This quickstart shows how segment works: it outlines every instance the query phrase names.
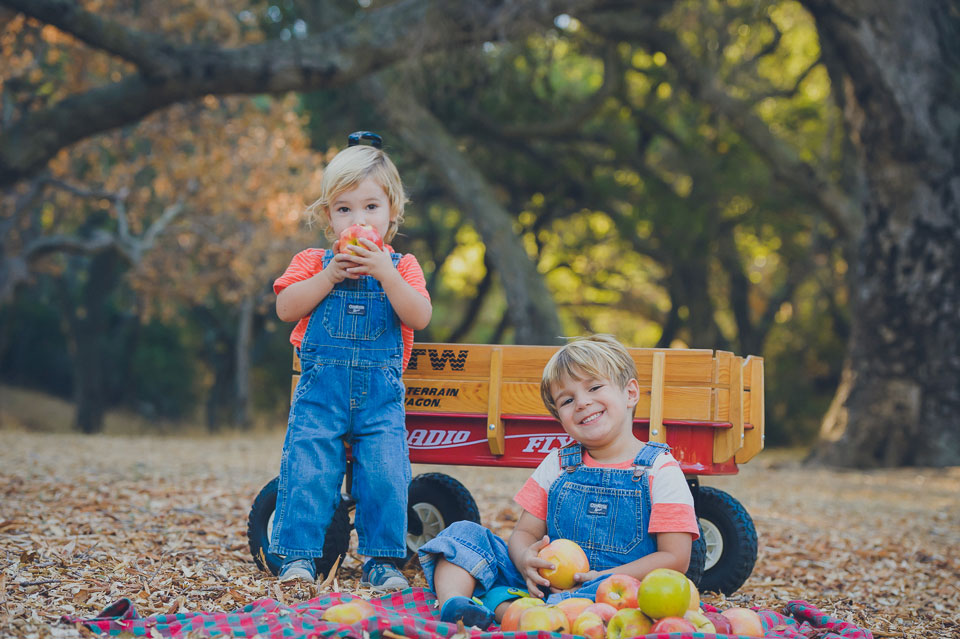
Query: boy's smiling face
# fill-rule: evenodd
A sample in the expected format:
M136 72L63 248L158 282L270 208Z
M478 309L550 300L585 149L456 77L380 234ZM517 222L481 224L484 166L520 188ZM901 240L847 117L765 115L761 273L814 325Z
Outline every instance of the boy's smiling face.
M614 381L590 376L585 373L576 377L564 376L550 388L561 424L566 432L584 446L594 458L609 456L604 453L616 453L633 440L632 427L634 410L639 400L639 387L636 380L631 378L623 389Z

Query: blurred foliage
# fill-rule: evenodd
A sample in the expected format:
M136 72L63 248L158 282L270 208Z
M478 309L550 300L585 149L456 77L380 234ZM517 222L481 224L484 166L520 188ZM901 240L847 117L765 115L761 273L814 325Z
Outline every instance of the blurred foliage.
M456 138L498 194L559 305L567 335L609 331L631 346L682 346L723 349L766 357L768 445L809 443L838 382L847 336L846 262L834 231L821 213L771 171L767 160L709 105L690 97L664 53L647 47L641 32L629 40L561 16L555 28L521 42L457 50L394 70ZM114 402L165 415L187 415L205 403L210 425L229 417L232 365L241 301L255 298L251 382L253 408L281 419L289 394L289 328L274 318L269 285L299 248L324 242L318 230L303 229L297 214L314 198L321 165L359 128L381 132L412 197L406 223L393 245L420 257L434 302L434 319L418 340L510 341L505 299L479 235L419 158L406 151L358 86L295 97L206 100L165 110L130 128L85 141L56 159L53 175L91 189L130 192L124 203L133 228L142 230L166 208L181 202L186 210L139 262L128 265L110 304L112 313L136 316L143 326L115 344L132 352L104 351L105 368L123 372ZM811 17L794 1L694 0L675 3L653 28L670 29L730 94L745 102L783 143L844 179L842 136ZM69 365L51 375L38 360L63 361L65 346L57 288L79 286L63 276L69 260L51 256L35 283L2 312L1 379L66 395L72 387ZM331 2L326 11L311 3L178 3L162 10L163 24L196 39L215 26L239 41L300 36L371 3ZM4 48L6 79L26 77L53 93L106 76L115 62L49 30L6 24L3 35L28 43L29 61ZM35 219L60 232L117 226L116 207L59 191L37 205ZM133 23L148 24L161 16L130 10ZM190 14L188 6L207 5L208 16ZM72 258L79 273L89 258ZM27 340L43 346L26 351Z

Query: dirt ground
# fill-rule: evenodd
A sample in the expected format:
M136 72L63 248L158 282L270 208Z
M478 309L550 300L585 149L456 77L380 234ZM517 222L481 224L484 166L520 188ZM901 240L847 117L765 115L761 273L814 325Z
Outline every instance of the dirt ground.
M79 637L77 629L56 624L61 614L90 616L120 597L131 597L141 615L180 611L230 610L267 595L288 602L315 597L318 587L283 585L257 570L249 555L245 534L246 515L257 491L277 472L281 434L213 437L129 437L31 433L8 429L0 433L0 635L22 637ZM706 593L703 600L720 606L757 605L777 609L790 600L802 599L831 614L869 628L876 637L943 638L960 636L960 558L956 555L960 544L960 468L853 473L802 467L797 454L766 450L734 476L704 480L736 496L750 512L758 529L760 548L755 571L740 591L728 598ZM528 470L416 466L413 472L444 471L466 484L480 506L484 524L506 535L519 512L510 497L528 474ZM354 590L359 571L358 559L349 555L329 588ZM414 585L424 585L415 565L406 570Z

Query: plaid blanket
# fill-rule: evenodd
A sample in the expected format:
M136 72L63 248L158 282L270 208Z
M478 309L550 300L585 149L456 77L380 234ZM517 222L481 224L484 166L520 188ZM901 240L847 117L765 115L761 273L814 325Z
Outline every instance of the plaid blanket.
M426 589L412 588L371 600L378 611L377 615L352 625L337 624L320 620L323 611L333 605L353 599L355 595L334 592L289 607L269 598L257 600L234 612L202 612L159 615L143 618L139 617L129 599L121 599L105 609L96 617L86 619L64 615L60 621L70 624L78 624L102 635L113 636L123 633L137 637L182 637L189 633L194 636L277 639L316 639L330 637L357 639L429 639L453 637L459 633L457 625L440 622L435 595ZM790 601L782 612L759 610L767 638L798 639L873 639L870 631L828 615L804 601ZM571 636L545 632L508 632L472 629L458 637L473 639L554 639ZM709 635L701 633L646 634L645 639L702 639L707 638L732 639L733 635ZM704 603L705 610L716 611L714 607Z

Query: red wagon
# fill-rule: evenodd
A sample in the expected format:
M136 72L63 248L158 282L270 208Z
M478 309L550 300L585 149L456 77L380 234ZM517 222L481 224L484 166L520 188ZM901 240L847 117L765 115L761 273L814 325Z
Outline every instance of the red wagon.
M737 500L726 492L699 484L699 476L733 474L764 447L763 360L756 356L738 357L729 352L700 349L629 349L637 365L641 396L633 424L639 439L668 443L689 481L703 534L694 547L689 575L705 590L734 593L750 575L757 555L757 536L751 517ZM540 400L539 385L543 367L558 346L415 344L404 380L406 388L407 436L411 462L426 464L534 468L551 451L571 441ZM408 546L412 557L418 547L454 521L465 519L479 522L479 511L469 491L454 478L439 472L416 476L411 484ZM276 478L257 495L248 520L248 536L255 561L263 569L276 573L282 560L266 552L276 498ZM324 558L318 561L318 571L325 573L349 546L351 500L348 489L327 533ZM293 383L295 387L299 362L295 358ZM350 463L345 485L350 486Z

